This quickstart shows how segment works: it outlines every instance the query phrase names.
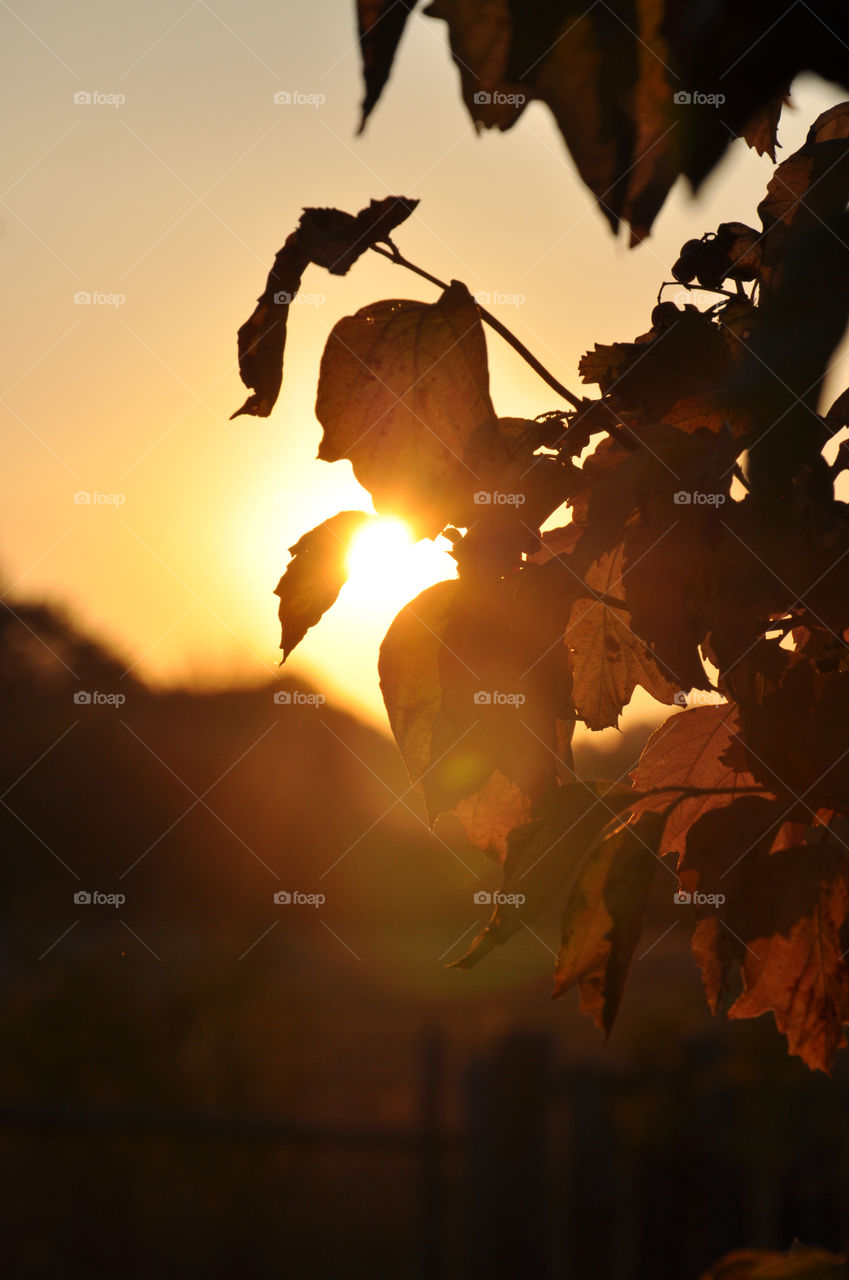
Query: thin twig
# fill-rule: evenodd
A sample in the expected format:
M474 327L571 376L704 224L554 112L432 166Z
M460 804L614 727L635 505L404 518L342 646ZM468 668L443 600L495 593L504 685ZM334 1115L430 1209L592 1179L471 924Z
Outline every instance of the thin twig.
M546 369L527 347L496 317L478 303L478 308L482 319L510 345L529 365L548 386L577 409L583 408L583 401L577 397ZM404 267L430 282L443 290L449 288L448 284L406 259L390 240L391 250L376 244L370 246L375 252L395 263Z

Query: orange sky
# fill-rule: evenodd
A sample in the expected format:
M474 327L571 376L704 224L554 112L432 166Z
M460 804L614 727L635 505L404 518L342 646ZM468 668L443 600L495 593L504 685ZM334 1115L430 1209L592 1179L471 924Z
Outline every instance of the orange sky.
M344 279L313 269L291 318L283 393L270 420L227 418L246 396L236 370L235 330L250 312L275 253L305 205L337 205L352 211L387 193L420 198L421 206L396 236L407 255L440 276L525 300L493 308L566 384L578 390L577 359L595 341L628 340L646 329L655 294L683 240L733 218L751 222L772 166L739 144L694 204L683 188L676 189L648 242L634 252L614 241L571 165L545 108L534 103L511 134L476 137L462 106L441 23L418 15L410 21L394 76L363 138L354 138L360 95L352 0L323 0L320 23L304 4L225 0L133 4L32 0L2 9L6 132L0 205L6 342L0 353L6 456L0 569L13 595L51 599L117 649L136 672L156 681L259 680L275 673L278 656L275 586L297 537L338 509L369 505L347 465L315 462L320 432L313 410L319 360L326 336L337 319L382 296L435 297L430 286L370 254ZM418 554L375 588L350 586L292 659L291 668L352 707L382 719L376 674L377 644L396 611L440 566L423 568ZM497 338L489 339L493 398L499 413L529 416L559 406L555 396ZM785 155L800 143L813 117L839 97L831 87L809 80L798 84L781 132ZM321 105L275 105L279 90L325 97ZM119 496L120 501L74 504L77 491ZM78 292L111 296L112 302L75 303ZM835 394L846 384L845 362L828 387ZM80 93L114 100L74 102Z

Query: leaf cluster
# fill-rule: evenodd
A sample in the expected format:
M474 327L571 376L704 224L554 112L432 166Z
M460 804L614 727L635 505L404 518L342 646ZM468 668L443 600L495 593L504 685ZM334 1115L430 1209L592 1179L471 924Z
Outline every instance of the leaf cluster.
M578 985L582 1007L606 1033L613 1024L657 876L693 922L693 947L711 1007L737 1018L772 1012L791 1049L813 1067L829 1070L849 1014L849 507L834 496L845 453L829 466L823 449L847 421L846 394L824 416L817 412L822 381L849 315L849 103L817 119L803 147L774 170L754 228L732 221L685 245L671 272L681 288L697 281L717 298L709 308L658 301L644 334L586 352L578 372L601 393L531 420L499 417L490 396L484 323L490 320L460 281L446 283L433 303L402 299L375 302L334 325L321 360L316 412L323 429L319 458L349 461L379 514L400 514L424 537L446 532L452 541L458 577L428 588L406 606L389 628L378 657L381 685L393 733L432 820L454 812L472 844L503 863L504 899L459 964L475 964L557 898L564 906L554 994ZM308 262L343 272L369 247L406 266L390 235L416 204L400 198L376 202L356 216L309 209L278 255L259 305L239 334L243 378L254 392L241 411L268 414L280 387L286 314L277 285L294 290ZM345 547L368 515L344 511L301 537L278 587L285 657L331 604L345 581ZM574 773L569 743L577 721L596 731L615 725L638 686L671 709L628 780L586 782ZM434 3L459 42L461 5ZM513 83L499 61L490 82ZM382 63L375 52L372 98Z

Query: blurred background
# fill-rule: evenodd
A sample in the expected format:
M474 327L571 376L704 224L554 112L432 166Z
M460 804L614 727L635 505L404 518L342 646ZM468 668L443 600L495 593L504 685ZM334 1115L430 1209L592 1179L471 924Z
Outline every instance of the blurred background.
M33 1L2 6L6 120L0 223L7 342L0 349L5 444L0 617L3 1033L0 1054L0 1259L10 1276L164 1275L325 1277L695 1276L726 1249L742 1245L847 1247L846 1066L829 1082L788 1059L771 1023L713 1023L688 952L688 922L659 883L619 1023L606 1047L569 998L549 1004L557 912L470 973L448 969L488 914L473 895L497 887L496 871L443 819L431 835L386 728L376 680L377 644L410 595L453 572L443 548L388 539L365 550L339 601L280 674L274 588L296 538L340 508L370 506L347 464L320 465L313 405L321 348L335 320L380 296L433 297L429 286L370 254L344 279L315 271L291 317L284 389L271 420L228 419L242 400L234 337L304 204L356 209L388 193L422 200L397 239L413 262L513 300L494 310L574 390L584 349L644 332L658 288L683 241L729 219L753 220L771 165L736 143L698 200L676 188L649 241L632 253L612 240L542 107L533 104L510 135L476 137L461 105L441 23L413 16L390 85L363 138L354 138L360 89L353 4L326 0L319 22L300 5L252 0L134 5ZM662 709L642 698L615 731L580 737L575 754L585 776L622 777ZM509 348L489 344L494 402L500 414L530 416L559 406ZM811 79L797 85L780 134L786 156L836 93ZM847 384L845 358L834 365L825 398Z

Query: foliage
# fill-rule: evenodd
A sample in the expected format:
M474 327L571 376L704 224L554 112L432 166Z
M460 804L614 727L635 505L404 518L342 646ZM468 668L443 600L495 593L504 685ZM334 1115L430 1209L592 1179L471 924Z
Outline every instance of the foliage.
M821 1249L803 1247L797 1243L785 1254L761 1249L749 1249L737 1250L725 1256L703 1276L701 1280L754 1280L758 1277L768 1277L772 1280L839 1280L846 1275L845 1258Z
M433 0L421 13L445 21L466 107L477 128L511 129L531 101L540 100L550 109L578 171L614 230L622 220L630 224L632 243L647 234L671 187L681 173L698 189L734 138L742 137L761 154L775 155L777 127L792 79L806 70L849 88L849 10L837 0L800 5L793 0L714 0L696 5L664 0L611 0L587 6L580 0ZM366 93L362 111L362 129L391 73L395 53L416 0L356 0Z
M612 1027L655 878L662 875L695 924L693 947L712 1009L748 1018L771 1010L791 1049L812 1067L829 1070L849 1016L849 506L835 497L834 482L847 458L828 464L822 450L847 421L845 394L824 417L816 411L823 379L849 315L849 103L817 119L803 147L777 167L759 209L760 228L730 222L685 245L672 271L681 288L697 281L717 299L706 309L658 300L645 334L586 352L579 374L602 392L595 400L561 392L571 404L532 420L499 418L490 398L484 323L508 338L556 388L560 386L456 280L447 284L405 260L391 237L416 202L388 197L356 215L308 209L277 257L259 306L239 334L242 376L254 392L242 411L269 414L280 386L288 297L309 262L342 273L368 248L440 286L437 301L381 300L336 323L322 358L316 407L323 460L349 459L380 514L402 514L423 536L448 535L459 575L421 593L395 618L380 649L379 672L390 725L431 818L455 812L473 845L503 862L505 894L460 965L475 964L558 896L564 905L554 994L578 985L582 1006L606 1033ZM331 604L344 581L344 547L365 514L348 511L304 535L279 586L285 657ZM577 720L596 730L615 725L638 685L674 711L651 738L629 783L585 782L574 774L569 741ZM430 10L458 14L463 5L438 4ZM560 525L540 532L556 511Z

